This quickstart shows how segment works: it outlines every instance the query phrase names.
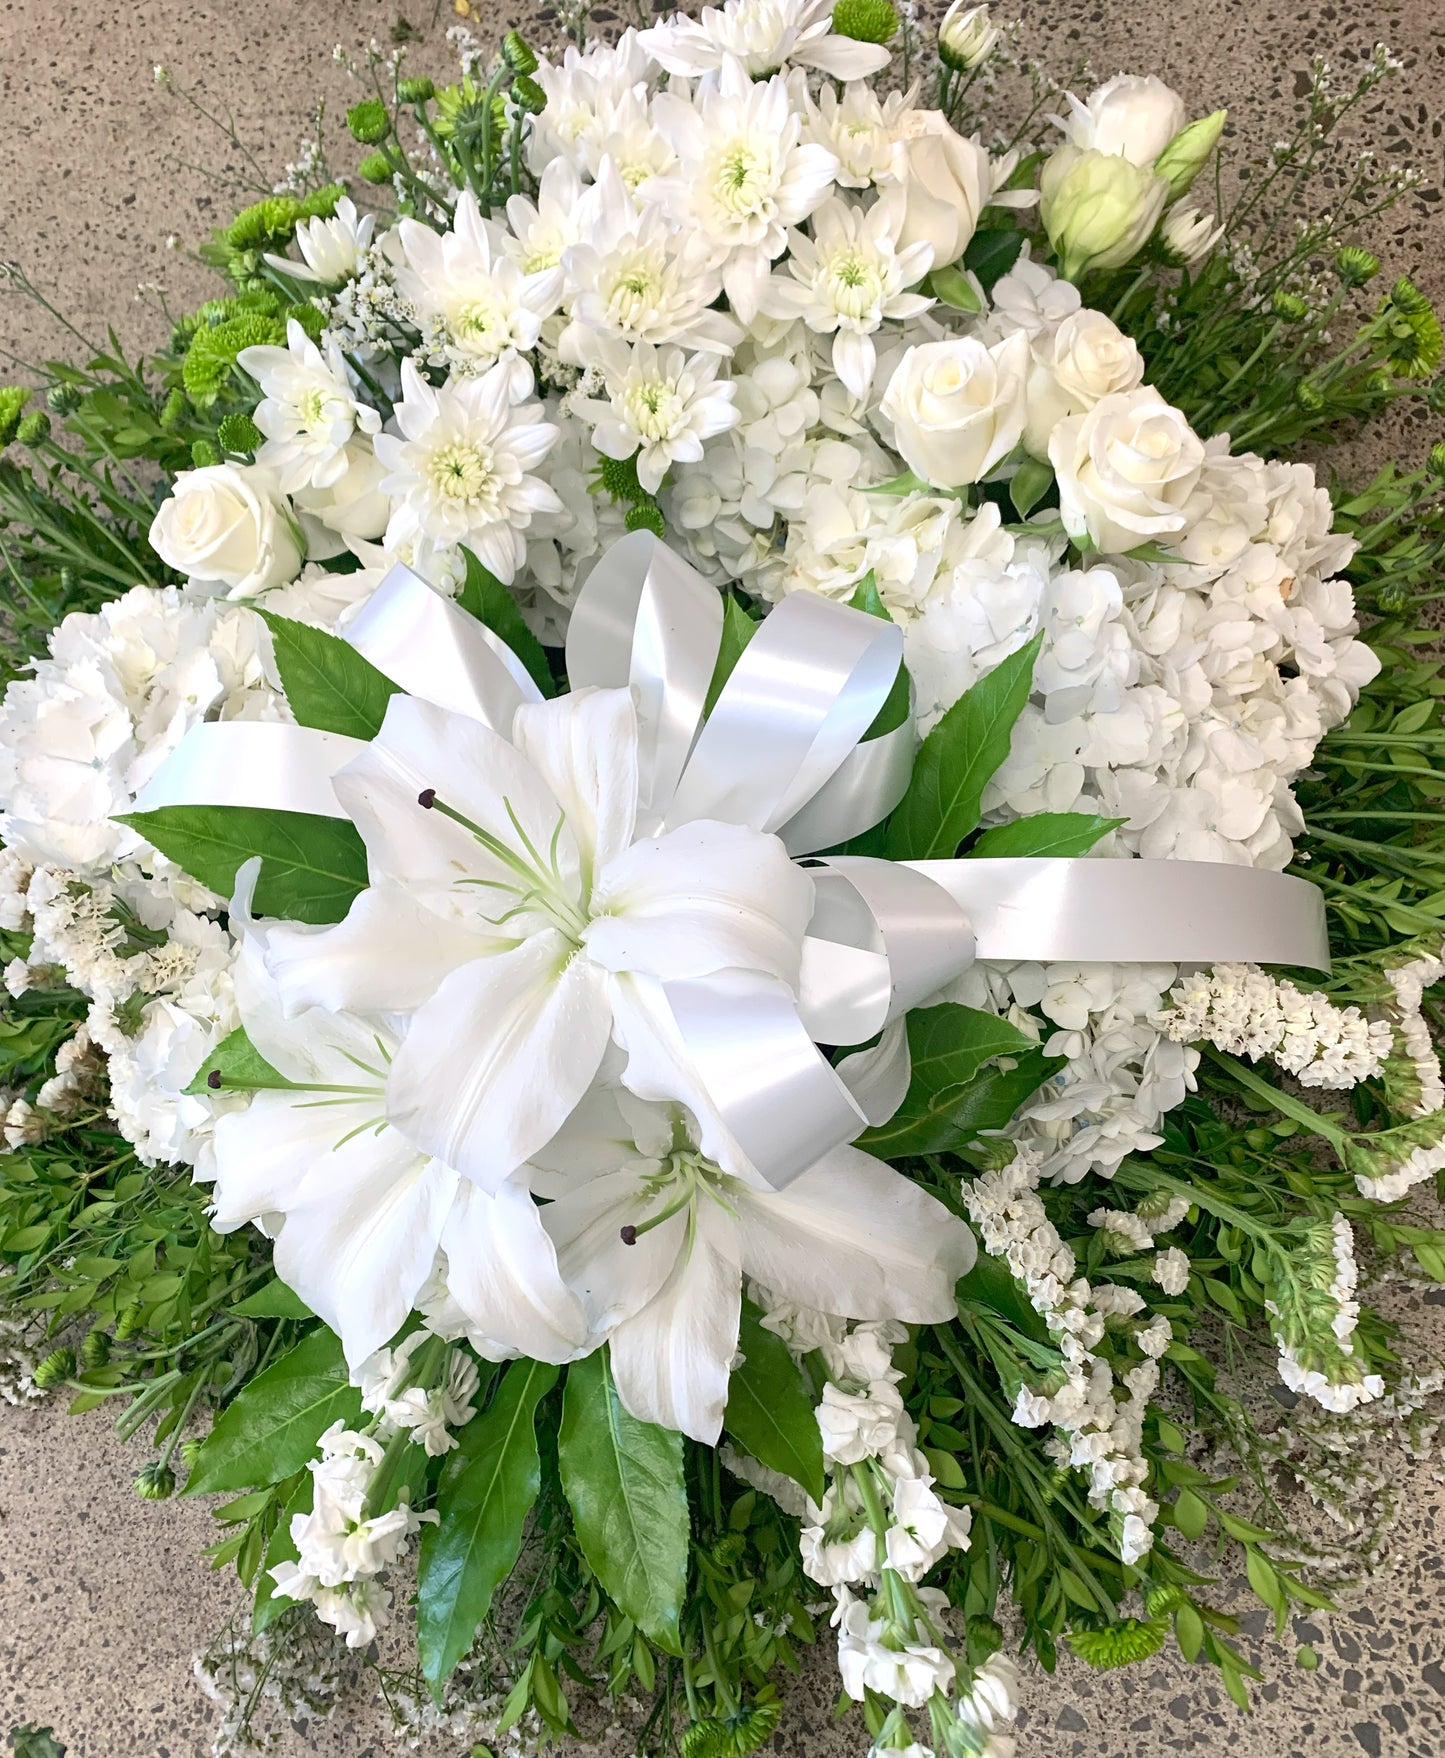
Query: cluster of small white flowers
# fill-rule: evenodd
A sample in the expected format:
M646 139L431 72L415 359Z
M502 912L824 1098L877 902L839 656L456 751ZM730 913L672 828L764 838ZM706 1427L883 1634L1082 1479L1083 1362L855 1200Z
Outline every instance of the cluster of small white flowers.
M1330 1374L1301 1358L1322 1359L1335 1352L1347 1360L1354 1355L1352 1336L1358 1324L1359 1304L1355 1296L1358 1280L1352 1230L1346 1218L1337 1212L1331 1223L1331 1250L1334 1274L1325 1292L1331 1305L1330 1338L1322 1353L1319 1338L1287 1336L1282 1328L1276 1331L1281 1381L1292 1390L1305 1394L1330 1411L1345 1412L1384 1394L1384 1379L1378 1374ZM1266 1302L1277 1319L1281 1316L1273 1302Z
M1303 993L1291 982L1277 980L1253 965L1219 965L1210 972L1185 976L1169 995L1172 1008L1155 1016L1168 1037L1181 1042L1205 1040L1219 1049L1256 1061L1267 1056L1306 1087L1346 1089L1381 1073L1395 1036L1389 1021L1367 1019L1357 1006L1338 1007L1320 992Z
M1429 1025L1421 1012L1424 992L1445 977L1445 956L1427 952L1387 969L1387 977L1394 999L1393 1012L1398 1044L1408 1064L1412 1118L1421 1118L1445 1108L1445 1079Z
M1045 1444L1058 1463L1089 1472L1089 1501L1114 1516L1121 1560L1133 1564L1151 1549L1158 1506L1142 1489L1149 1468L1142 1454L1142 1426L1147 1402L1159 1380L1158 1360L1172 1340L1168 1321L1159 1317L1132 1334L1144 1358L1122 1376L1127 1400L1116 1402L1114 1374L1107 1360L1094 1352L1111 1319L1127 1320L1143 1310L1145 1302L1130 1289L1106 1284L1095 1286L1076 1274L1076 1260L1049 1220L1036 1191L1041 1171L1036 1155L1021 1147L1008 1167L981 1174L963 1189L966 1205L986 1251L1005 1262L1056 1341L1062 1360L1062 1382L1054 1392L1022 1388L1012 1418L1022 1427L1053 1425L1060 1431Z
M1353 1138L1344 1145L1344 1156L1361 1195L1379 1202L1393 1202L1403 1197L1413 1188L1445 1167L1445 1110L1438 1109L1390 1130Z
M432 1457L443 1455L458 1443L452 1431L461 1427L476 1413L471 1400L479 1387L479 1370L469 1353L462 1349L449 1350L443 1376L438 1384L428 1389L411 1383L413 1355L428 1341L430 1332L420 1329L410 1334L396 1349L382 1348L366 1359L351 1376L362 1392L362 1408L377 1419L374 1432L383 1439L403 1430Z
M413 1535L436 1514L415 1514L405 1498L385 1513L369 1513L368 1502L385 1449L373 1436L349 1430L339 1419L319 1438L320 1457L309 1465L314 1482L312 1511L293 1515L289 1535L298 1552L297 1561L280 1563L271 1570L277 1596L311 1602L319 1618L343 1635L349 1648L365 1648L388 1621L392 1596L379 1577L399 1560Z
M1187 1197L1173 1196L1160 1205L1147 1200L1135 1211L1100 1206L1087 1216L1088 1225L1104 1231L1111 1247L1121 1255L1145 1252L1152 1247L1158 1234L1170 1232L1184 1219L1190 1206Z

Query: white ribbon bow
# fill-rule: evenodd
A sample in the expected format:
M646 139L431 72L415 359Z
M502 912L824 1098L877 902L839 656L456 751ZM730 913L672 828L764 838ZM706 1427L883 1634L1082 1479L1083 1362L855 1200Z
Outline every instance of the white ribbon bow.
M1316 886L1276 873L1222 864L1099 859L964 859L905 862L833 855L810 863L816 898L796 997L733 972L661 985L679 1042L743 1156L777 1188L901 1104L910 1076L902 1017L979 959L1001 962L1264 962L1329 969L1323 902ZM776 834L796 859L839 845L881 821L907 791L916 740L912 722L865 741L902 663L902 632L893 624L808 592L787 596L756 630L705 718L724 623L720 595L652 534L638 531L618 541L594 567L574 607L565 649L572 686L631 687L639 719L639 813L661 831L709 817ZM347 627L346 640L402 689L509 735L516 708L542 698L522 662L491 630L397 564ZM366 746L350 737L282 724L208 723L193 729L141 795L138 811L173 805L257 806L343 818L330 778ZM880 1047L832 1065L817 1045L858 1045L882 1033Z

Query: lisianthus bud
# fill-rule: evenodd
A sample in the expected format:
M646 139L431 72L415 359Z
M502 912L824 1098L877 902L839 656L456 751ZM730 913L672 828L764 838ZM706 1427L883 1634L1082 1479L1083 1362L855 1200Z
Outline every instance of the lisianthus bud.
M1221 109L1188 125L1170 140L1154 164L1155 173L1169 184L1169 198L1175 201L1188 191L1217 144L1227 118L1227 110Z
M1187 205L1176 205L1167 212L1161 225L1160 237L1170 261L1179 266L1192 266L1207 255L1222 234L1224 228L1216 226L1213 215L1201 214L1198 209Z
M964 0L953 0L939 28L938 47L940 58L946 65L958 71L970 71L980 65L988 58L1000 35L999 29L992 24L987 4L965 6Z
M1135 165L1125 156L1065 145L1050 158L1041 175L1040 217L1068 279L1076 281L1086 271L1116 268L1130 261L1152 236L1168 196L1168 185L1151 171Z
M346 119L348 130L357 141L365 145L376 145L386 138L391 131L391 122L385 107L380 100L374 98L361 101L347 110Z
M833 29L839 35L861 42L885 44L896 34L899 22L898 14L890 0L838 0L833 13Z
M135 1491L142 1499L159 1500L168 1498L174 1492L176 1481L175 1475L169 1465L153 1462L143 1467L136 1475L133 1484Z

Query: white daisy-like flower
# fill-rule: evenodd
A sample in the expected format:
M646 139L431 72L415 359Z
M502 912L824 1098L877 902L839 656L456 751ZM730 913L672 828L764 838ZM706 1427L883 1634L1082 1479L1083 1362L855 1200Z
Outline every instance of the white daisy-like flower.
M590 365L596 357L591 332L630 343L677 344L720 354L731 353L742 333L727 314L709 309L721 290L721 274L708 263L701 241L677 233L660 206L638 207L612 161L604 160L595 186L588 193L581 242L564 251L563 266L568 284L571 320L558 341L560 357L571 365Z
M360 216L351 198L343 197L338 201L334 214L330 218L315 217L297 226L293 241L305 262L299 263L287 257L267 253L264 261L294 279L335 286L355 275L361 259L371 240L375 224L375 215Z
M895 144L911 132L915 87L905 93L891 92L881 101L867 81L859 80L844 85L841 95L830 85L825 85L815 99L799 75L794 82L798 108L805 118L804 136L831 151L839 162L835 178L840 187L863 188L886 181L893 170Z
M832 196L819 207L812 220L812 239L796 229L789 234L789 256L785 271L775 272L764 291L761 309L769 315L785 318L799 317L817 334L834 334L832 363L845 387L858 399L867 395L877 360L872 334L887 319L905 319L919 315L933 303L928 297L906 291L921 280L933 262L933 248L926 240L895 250L896 210L881 202L866 210Z
M556 308L562 292L562 271L554 264L528 274L505 252L503 230L484 219L470 190L459 196L451 232L440 234L419 220L403 219L397 229L403 256L395 275L397 291L411 304L427 342L455 365L480 371L503 359L511 360L535 346L544 321Z
M669 73L691 77L715 71L729 58L737 59L751 77L775 72L789 64L813 68L842 80L859 80L882 71L890 58L886 48L837 35L832 29L833 0L730 0L721 8L705 7L697 20L679 16L640 33L638 40L652 58Z
M455 380L438 389L427 384L409 359L401 367L403 398L394 408L401 436L377 436L376 454L388 473L383 485L395 503L384 541L390 551L422 534L442 545L465 543L499 580L510 582L525 558L525 533L536 513L562 511L556 492L532 473L559 437L556 428L541 419L540 403L513 403L511 368L503 361L480 377Z
M614 341L606 344L601 358L609 401L578 399L577 412L594 423L593 444L606 456L622 460L635 454L639 483L650 493L656 493L671 463L699 462L705 440L736 425L741 417L734 404L735 386L731 381L717 381L717 358L686 354L678 348L659 351L644 341L630 351Z
M273 471L282 490L291 494L309 487L332 488L348 471L347 443L356 431L374 435L381 425L377 411L357 401L339 344L332 338L323 352L294 318L287 325L287 347L255 346L239 351L238 364L259 383L263 396L252 417L265 439L257 454L257 463Z
M803 119L793 111L787 84L781 77L754 82L741 62L729 56L691 104L672 92L660 94L653 104L654 122L678 156L677 172L642 184L642 199L660 206L684 232L695 233L719 269L731 309L745 325L757 316L772 261L786 249L788 227L800 225L828 194L838 165L828 148L802 139Z
M650 67L635 30L628 28L612 46L599 40L582 49L568 45L559 64L543 58L533 76L546 95L546 105L533 119L527 149L530 167L538 173L558 155L574 163L585 157L586 148L598 129L599 118L630 92L645 93Z

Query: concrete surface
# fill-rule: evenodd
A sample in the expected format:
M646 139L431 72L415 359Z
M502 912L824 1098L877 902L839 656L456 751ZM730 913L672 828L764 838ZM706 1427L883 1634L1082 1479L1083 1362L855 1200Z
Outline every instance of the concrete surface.
M209 287L208 273L184 254L237 205L246 155L152 78L158 62L215 110L224 107L269 179L295 154L318 96L325 97L336 169L354 164L339 118L356 93L330 50L389 38L398 7L373 0L168 0L106 8L40 0L0 0L0 114L6 121L2 256L17 259L87 336L112 323L130 344L158 340L166 323L154 301L135 303L136 283L160 284L178 310ZM128 1485L146 1452L119 1448L102 1414L76 1420L46 1408L0 1414L0 1733L20 1719L52 1724L75 1758L197 1758L208 1750L214 1712L191 1681L191 1660L238 1602L228 1577L209 1574L197 1553L215 1532L203 1506L138 1504ZM1207 1674L1166 1658L1120 1675L1097 1675L1068 1660L1054 1679L1030 1678L1020 1758L1151 1758L1233 1744L1243 1758L1425 1758L1445 1753L1445 1629L1440 1476L1428 1462L1381 1457L1400 1490L1395 1567L1331 1618L1296 1627L1286 1648L1256 1641L1271 1677L1251 1718L1240 1715ZM1353 133L1422 166L1425 187L1387 223L1382 250L1390 272L1410 271L1438 300L1445 292L1445 225L1440 221L1445 12L1439 0L1359 0L1356 5L1233 0L1046 0L1022 6L1027 43L1064 76L1085 56L1100 79L1124 67L1170 79L1197 113L1228 102L1241 137L1256 145L1275 138L1312 52L1345 66L1382 38L1407 60L1407 71L1380 90ZM826 1652L797 1690L777 1751L822 1758L865 1750L861 1731L830 1726L833 1668ZM280 1728L275 1753L362 1758L394 1749L383 1714L361 1694L347 1705L347 1720L305 1733ZM78 345L28 303L0 295L0 344L27 358L72 352ZM411 52L417 71L445 71L452 0L401 0L425 42ZM1425 1344L1445 1342L1442 1309L1392 1291ZM1395 420L1388 442L1417 458L1433 426L1419 415ZM1292 1659L1301 1640L1319 1648L1319 1672L1299 1672ZM1358 468L1381 456L1385 438L1343 454ZM420 1748L433 1758L461 1753L458 1739L434 1738ZM489 4L476 28L489 37L503 18ZM1265 1619L1256 1612L1246 1626L1259 1639Z

